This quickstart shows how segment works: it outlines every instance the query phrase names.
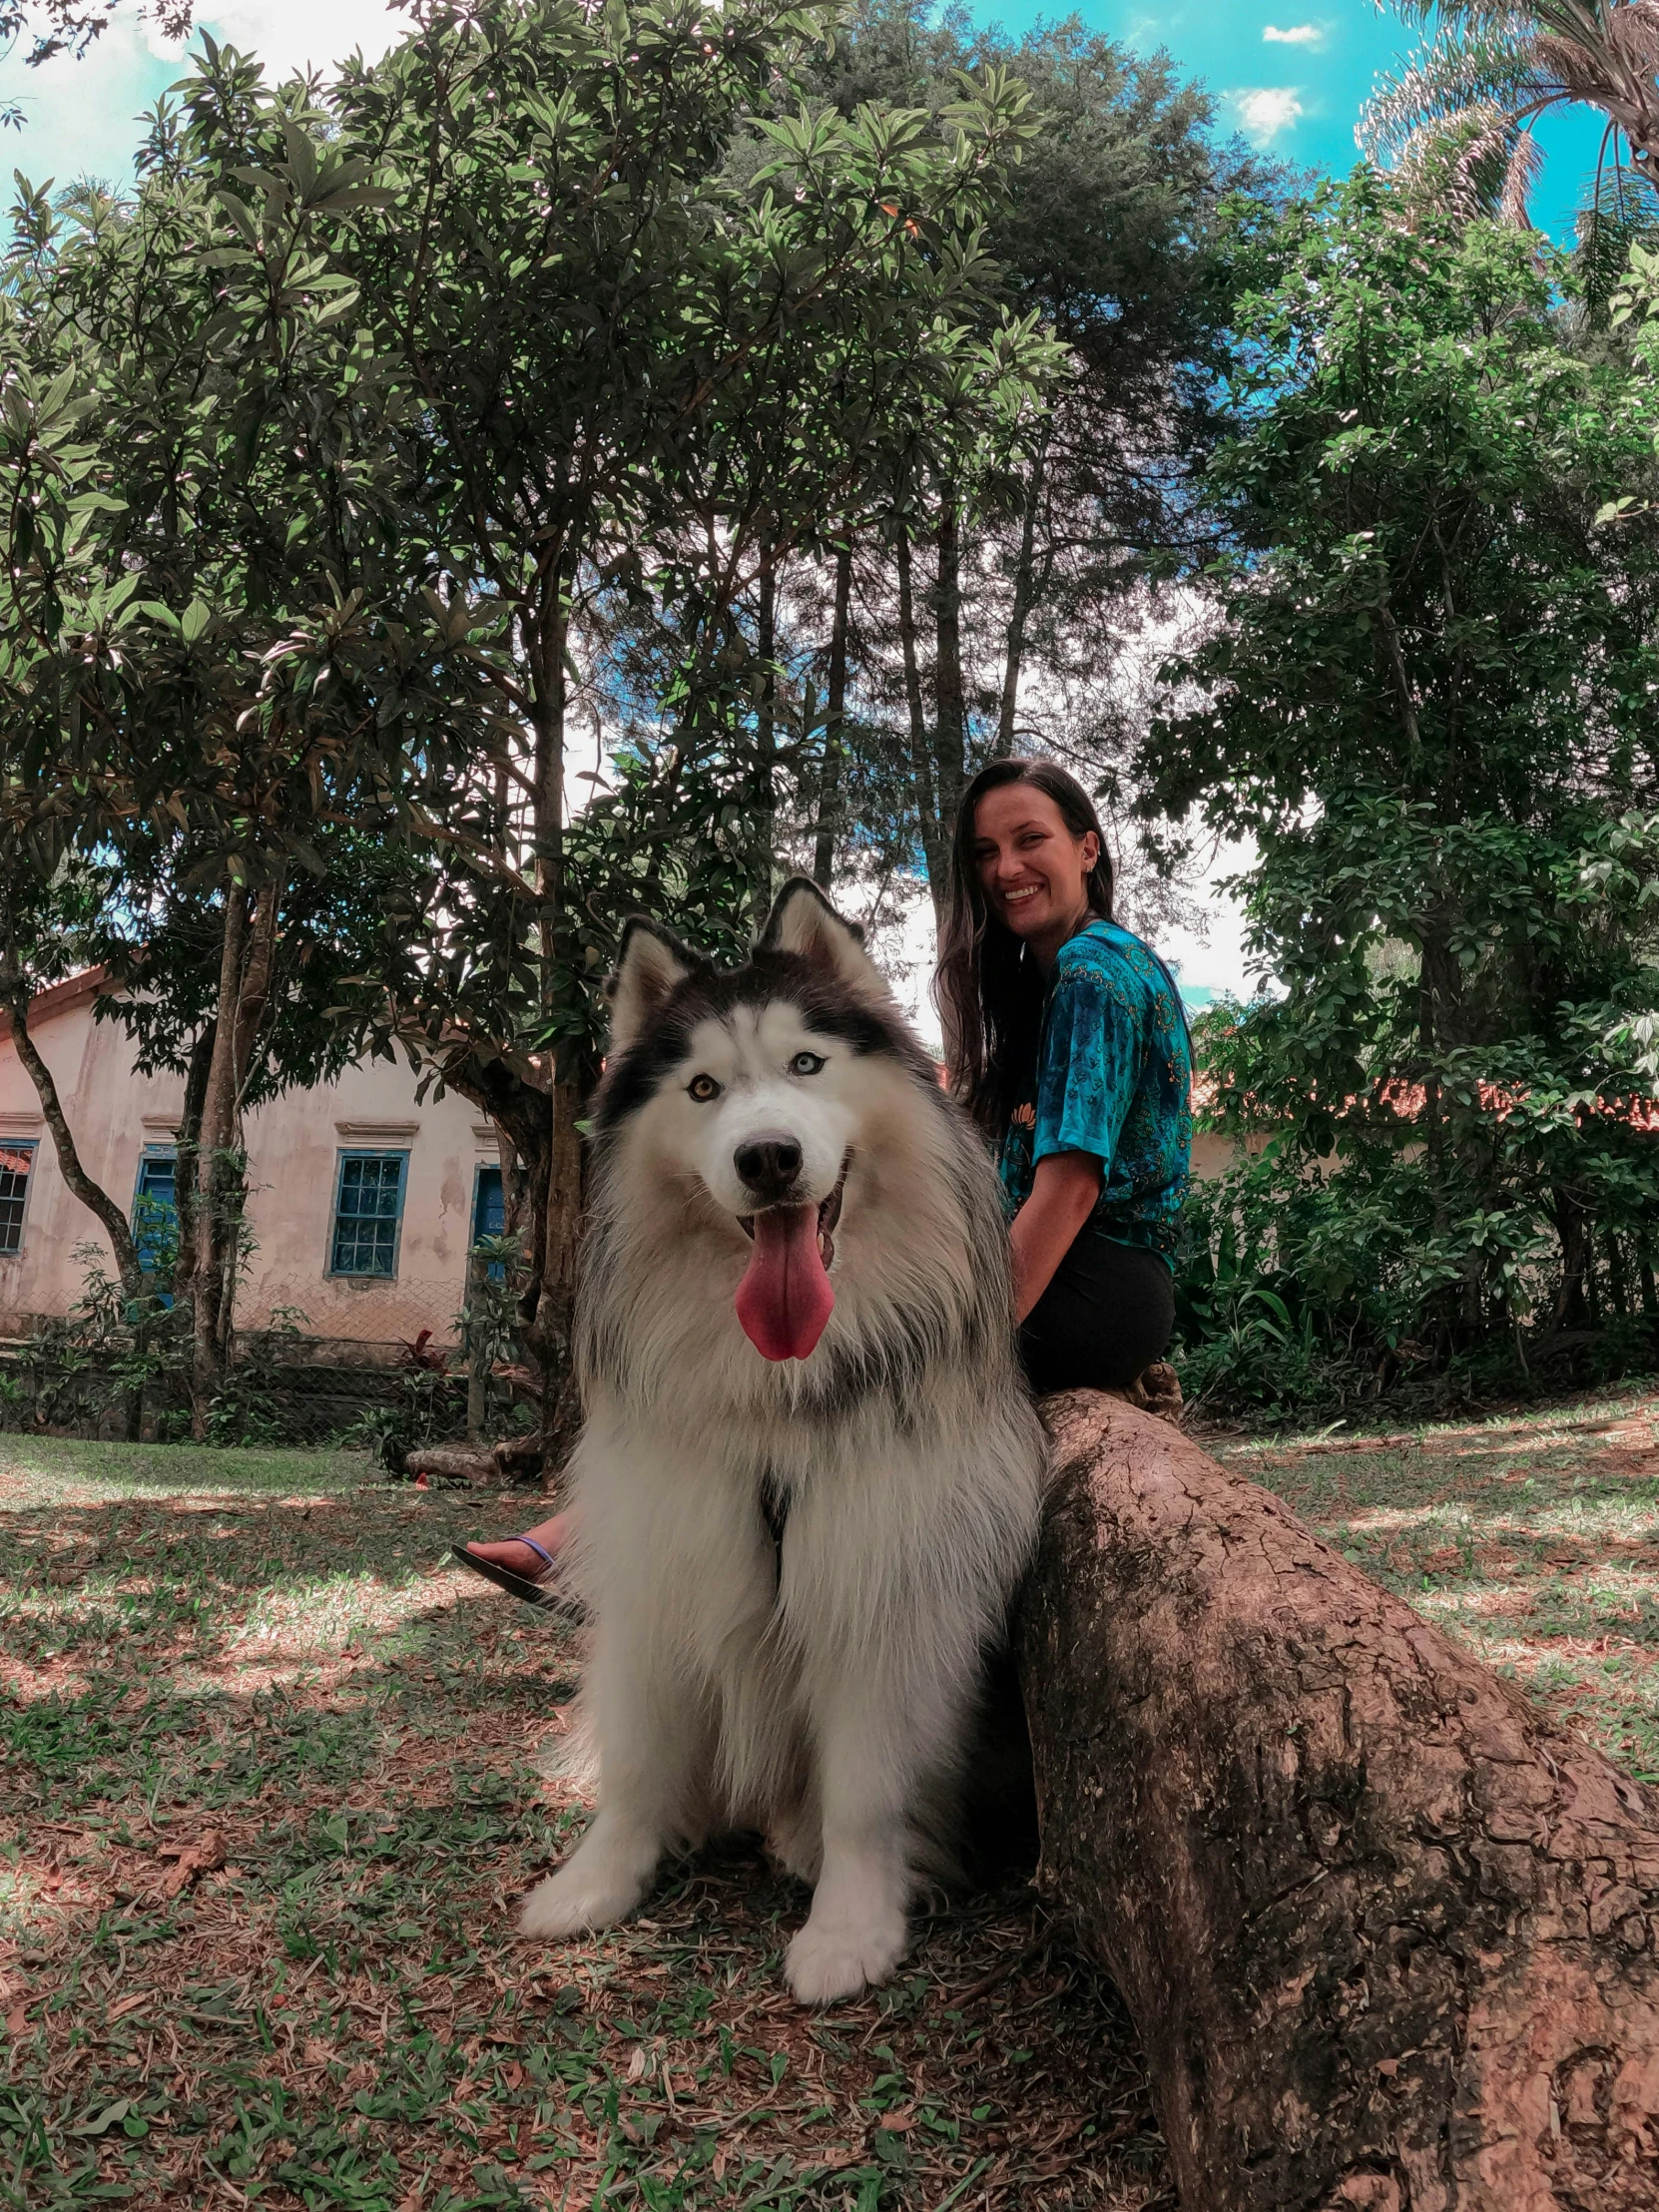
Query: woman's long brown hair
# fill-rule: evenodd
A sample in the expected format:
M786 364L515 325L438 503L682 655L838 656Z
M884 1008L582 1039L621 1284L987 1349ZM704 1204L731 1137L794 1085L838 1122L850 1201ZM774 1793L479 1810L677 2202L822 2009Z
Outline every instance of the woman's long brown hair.
M1072 835L1096 834L1099 856L1085 883L1091 909L1099 918L1112 919L1113 875L1105 839L1094 806L1077 780L1051 760L1006 758L989 763L967 784L953 831L948 909L941 931L933 996L942 1024L950 1088L982 1131L993 1140L1003 1134L1016 1101L1014 1092L1035 1061L1045 992L1043 980L1020 939L991 913L980 883L974 852L976 808L986 793L1010 784L1027 784L1053 801Z

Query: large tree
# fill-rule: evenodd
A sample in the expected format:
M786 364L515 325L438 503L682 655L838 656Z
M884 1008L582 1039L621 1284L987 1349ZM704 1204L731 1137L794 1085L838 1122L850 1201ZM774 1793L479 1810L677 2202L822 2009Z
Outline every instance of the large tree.
M192 1315L194 1415L203 1426L228 1358L241 1219L241 1115L269 1077L273 1039L281 1034L289 1081L313 1076L341 1047L313 1018L303 1050L293 1034L297 969L342 838L397 830L412 761L431 774L465 741L473 679L449 613L425 601L398 562L395 419L405 403L352 326L353 288L330 263L330 244L362 209L361 177L312 143L301 88L291 88L262 192L263 221L219 203L163 110L142 152L141 188L130 203L81 188L55 206L25 185L16 204L0 339L8 379L0 435L0 584L7 644L0 665L0 820L7 873L3 986L21 1042L29 991L62 963L67 946L41 927L68 884L95 875L104 895L77 942L117 954L136 993L119 1008L154 1054L188 1069L180 1167L180 1290ZM138 1259L120 1207L87 1176L44 1061L29 1059L67 1181L104 1225L130 1297ZM296 994L316 1011L326 960ZM168 929L188 909L188 945Z
M1653 481L1651 395L1617 360L1589 362L1564 338L1556 303L1570 272L1511 229L1429 216L1397 187L1362 170L1241 248L1256 284L1243 309L1252 346L1232 388L1236 428L1208 471L1205 494L1236 544L1210 573L1220 619L1208 645L1174 673L1184 705L1153 734L1144 763L1154 804L1258 843L1245 891L1258 951L1285 993L1217 1026L1210 1055L1220 1125L1276 1139L1236 1194L1258 1269L1317 1312L1329 1348L1382 1363L1405 1340L1440 1358L1516 1333L1541 1302L1547 1338L1583 1321L1596 1298L1627 1302L1659 1211L1659 1170L1639 1126L1645 1083L1628 1042L1631 1011L1653 1002L1643 909L1584 871L1619 814L1650 807L1659 781L1651 703L1658 678L1659 540L1647 515L1613 529L1596 519L1611 496Z
M726 11L714 33L689 5L593 15L566 0L433 1L384 61L333 86L268 85L256 61L207 40L182 102L153 119L132 206L91 193L55 210L31 193L18 211L8 340L17 368L11 556L23 643L12 652L12 723L83 796L52 819L127 855L144 888L128 902L163 934L206 886L221 983L208 1025L180 1034L189 992L144 995L147 1047L192 1067L193 1158L236 1185L235 1144L299 877L325 874L341 834L378 835L401 851L339 1004L350 1038L408 1050L426 1077L460 1087L498 1121L524 1168L531 1267L524 1312L530 1350L561 1381L580 1207L579 1115L601 1025L596 994L622 912L649 905L732 941L772 868L771 821L753 816L770 662L744 620L755 577L866 514L905 426L924 420L941 451L1029 413L1055 350L1027 320L997 315L977 224L1029 133L1022 90L994 70L936 112L867 104L850 116L789 97L827 18L770 4ZM181 1264L197 1307L202 1392L222 1357L230 1310L205 1241L233 1192L206 1188ZM32 834L50 812L48 788L17 816ZM574 731L594 796L575 806ZM67 456L54 461L33 418L43 411Z
M1189 570L1203 549L1203 520L1184 490L1213 439L1215 379L1230 346L1229 262L1217 250L1223 208L1238 191L1268 187L1269 172L1215 134L1213 101L1159 53L1137 54L1070 17L1014 37L908 0L870 0L850 11L815 83L844 113L872 95L936 108L950 100L962 69L1007 69L1028 87L1036 132L985 219L984 244L1000 271L1000 297L1063 343L1067 363L1041 416L1009 444L975 438L941 445L918 419L891 454L885 500L849 538L850 593L832 563L802 596L821 637L850 630L848 702L866 819L857 859L878 848L920 856L936 905L944 896L949 829L964 779L992 752L1039 747L1070 760L1092 785L1116 787L1141 718L1134 673L1154 579ZM827 691L832 650L813 672L819 698Z
M728 849L749 770L735 704L752 651L739 606L759 568L859 510L895 433L941 383L1028 384L1044 348L1029 328L981 324L987 279L976 232L986 202L1029 133L1020 88L989 72L937 115L870 103L850 115L791 105L791 91L830 16L756 0L709 21L691 1L589 12L564 0L479 0L463 7L416 6L412 36L371 69L347 68L329 102L341 154L370 164L383 202L348 259L377 358L392 359L417 403L405 445L407 499L433 591L486 622L483 669L515 734L432 806L443 816L442 928L388 973L398 1021L423 1037L450 1082L496 1117L526 1165L531 1215L527 1342L555 1381L562 1375L579 1219L579 1120L598 1027L593 987L607 960L619 902L677 905L695 830ZM666 714L624 778L635 834L615 839L616 804L578 830L571 804L573 722L584 738L630 707L628 641L644 638ZM229 177L257 157L270 123L208 70L188 99L193 139ZM665 852L640 853L646 790L661 795Z

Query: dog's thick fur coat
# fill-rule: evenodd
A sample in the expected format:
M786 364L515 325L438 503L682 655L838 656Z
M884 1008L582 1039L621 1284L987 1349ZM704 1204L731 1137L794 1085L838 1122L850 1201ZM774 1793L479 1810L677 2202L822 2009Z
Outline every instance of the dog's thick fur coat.
M585 1698L600 1763L598 1817L567 1863L529 1895L520 1924L526 1935L562 1936L612 1923L641 1903L664 1855L716 1830L757 1827L816 1894L786 1960L789 1984L805 2002L839 1999L887 1976L904 1951L907 1899L927 1840L949 1816L984 1657L1035 1535L1043 1436L1016 1371L1007 1239L991 1167L850 927L809 882L787 886L748 967L722 972L646 922L630 923L613 987L612 1050L595 1109L591 1208L576 1326L586 1425L572 1465L573 1573L597 1624ZM832 1309L808 1357L763 1357L733 1307L755 1258L756 1148L771 1146L774 1200L832 1231ZM778 1145L795 1179L778 1192Z

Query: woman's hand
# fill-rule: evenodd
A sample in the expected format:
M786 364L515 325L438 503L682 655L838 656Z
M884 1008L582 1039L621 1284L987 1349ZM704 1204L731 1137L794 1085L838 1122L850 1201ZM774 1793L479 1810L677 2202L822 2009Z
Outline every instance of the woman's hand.
M1036 1164L1031 1194L1014 1219L1010 1233L1015 1285L1016 1320L1022 1324L1044 1293L1067 1250L1094 1208L1102 1184L1103 1162L1089 1153L1068 1152L1048 1155Z

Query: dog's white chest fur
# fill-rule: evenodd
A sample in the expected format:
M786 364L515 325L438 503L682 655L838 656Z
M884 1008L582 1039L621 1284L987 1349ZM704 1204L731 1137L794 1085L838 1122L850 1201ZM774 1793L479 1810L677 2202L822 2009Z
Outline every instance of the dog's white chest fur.
M636 924L624 944L611 1065L598 1107L600 1142L579 1328L588 1421L572 1467L573 1569L597 1623L585 1697L600 1763L599 1815L568 1863L530 1895L520 1924L527 1935L564 1936L616 1920L641 1902L664 1854L721 1827L761 1827L815 1893L810 1918L789 1948L787 1977L804 2002L838 1999L889 1973L903 1951L907 1901L918 1866L947 1823L984 1655L1034 1536L1043 1441L1014 1366L1006 1245L991 1173L974 1137L942 1099L855 935L810 886L788 887L749 968L722 975ZM829 1319L809 1358L766 1359L735 1317L757 1204L819 1207L838 1172ZM762 1504L768 1490L788 1507L781 1550Z

